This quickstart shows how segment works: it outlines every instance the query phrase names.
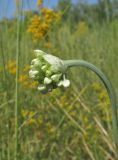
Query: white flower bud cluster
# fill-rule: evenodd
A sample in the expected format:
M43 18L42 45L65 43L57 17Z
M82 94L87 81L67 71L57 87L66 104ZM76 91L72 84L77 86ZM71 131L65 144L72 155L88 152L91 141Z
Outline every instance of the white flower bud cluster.
M46 93L50 91L52 91L52 89L54 89L58 87L68 87L70 85L70 81L69 80L65 78L65 73L66 69L64 65L62 60L57 57L54 56L46 53L40 50L34 50L34 51L36 58L31 61L31 68L29 72L29 77L33 79L33 80L37 80L39 83L38 90L42 92L42 93Z

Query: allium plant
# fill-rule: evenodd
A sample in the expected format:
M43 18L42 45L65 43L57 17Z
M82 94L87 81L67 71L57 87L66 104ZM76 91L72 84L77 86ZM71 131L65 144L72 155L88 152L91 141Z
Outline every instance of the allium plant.
M65 72L66 70L66 66L65 66L63 61L57 57L46 53L40 50L34 50L35 56L36 58L31 61L31 68L29 72L29 77L39 82L38 90L42 92L42 93L46 93L53 90L54 89L58 87L68 87L70 85L70 81L67 79L66 78Z
M46 93L58 87L67 87L70 85L70 81L69 80L65 78L65 74L68 68L78 66L79 68L79 66L87 68L91 70L98 75L98 76L102 81L104 84L106 88L110 99L112 110L112 118L113 130L114 138L116 149L116 159L118 160L118 125L117 112L116 99L114 91L112 86L109 80L104 73L95 66L92 64L82 60L62 60L57 57L54 56L46 53L40 50L34 50L36 58L32 60L31 64L31 68L29 72L29 77L39 82L38 90L42 92L42 93Z

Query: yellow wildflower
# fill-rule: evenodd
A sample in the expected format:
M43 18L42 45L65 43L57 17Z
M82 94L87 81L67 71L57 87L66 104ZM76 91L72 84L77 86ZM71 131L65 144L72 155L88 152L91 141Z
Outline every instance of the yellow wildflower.
M79 37L86 35L87 34L89 29L87 24L85 23L87 22L82 22L84 21L80 22L79 23L77 26L75 34L78 36L81 36Z
M38 82L34 81L27 80L23 82L22 81L22 85L26 88L31 88L29 89L36 88L38 84L36 83Z
M100 92L102 88L100 84L95 82L92 84L92 88L95 89L96 92Z
M48 49L52 48L52 44L49 42L48 42L44 44L44 48L50 48Z
M23 81L22 83L23 87L28 88L29 88L29 81Z
M27 125L36 124L37 122L35 118L33 118L34 114L34 112L33 111L23 110L22 109L21 114L24 119L26 119L26 123L25 124Z
M9 71L10 73L15 75L16 73L16 68L15 67L10 70Z
M30 118L34 115L34 112L32 111L30 111L28 115Z
M70 113L69 111L69 115L73 117L74 119L77 115L77 114L73 109Z
M23 72L25 72L29 71L30 67L30 65L26 64L25 63L23 70Z
M25 123L28 125L37 124L36 120L32 118L30 119Z
M43 4L43 0L37 0L37 6L39 7Z
M35 87L39 84L38 83L37 81L32 81L30 84L30 88L37 88Z
M18 80L20 81L18 82L22 82L27 81L28 77L27 75L20 75Z
M7 71L8 69L9 73L14 74L16 74L16 61L15 60L12 60L8 61L8 63L5 67Z
M46 130L47 128L48 133L53 133L57 130L56 129L49 121L46 125Z
M102 90L100 94L99 95L100 100L103 101L107 99L108 98L108 94L107 94L106 90Z
M21 114L23 118L26 118L28 116L29 112L28 110L21 110Z
M34 41L36 41L42 39L47 33L50 30L52 22L59 17L60 17L60 14L52 9L46 8L48 7L44 7L39 11L41 11L41 15L36 15L38 14L33 15L33 16L30 20L29 27L28 25L27 32L32 34L32 37Z

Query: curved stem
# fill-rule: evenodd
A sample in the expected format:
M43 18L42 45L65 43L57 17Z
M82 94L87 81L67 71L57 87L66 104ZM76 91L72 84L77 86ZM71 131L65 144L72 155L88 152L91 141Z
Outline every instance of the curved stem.
M112 110L112 119L113 129L114 139L116 147L116 155L118 160L118 130L117 117L117 113L116 98L115 93L111 84L109 80L104 74L104 73L95 66L92 64L82 60L66 60L65 59L64 64L67 68L67 69L71 67L80 66L85 67L91 70L95 73L97 74L104 84L106 88L110 99Z

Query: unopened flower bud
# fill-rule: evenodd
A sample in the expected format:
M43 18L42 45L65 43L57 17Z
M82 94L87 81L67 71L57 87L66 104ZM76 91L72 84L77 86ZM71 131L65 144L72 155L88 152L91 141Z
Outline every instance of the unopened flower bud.
M41 92L43 93L47 93L47 89L45 85L39 85L37 89Z
M48 66L46 65L44 65L40 68L45 72L46 71Z
M58 82L60 78L62 75L63 74L55 74L51 76L51 78L54 82Z
M46 77L44 79L44 84L50 84L52 81L50 78Z
M46 70L46 76L49 77L53 74L52 73L50 70Z
M62 86L66 88L69 87L70 83L70 81L66 79L65 80L61 80L58 84L59 88L60 87Z
M30 78L35 78L36 76L37 74L38 76L39 71L36 70L32 71L34 70L30 70L29 73Z
M35 50L34 49L34 53L37 58L42 56L46 53L41 50L37 50L39 49Z

